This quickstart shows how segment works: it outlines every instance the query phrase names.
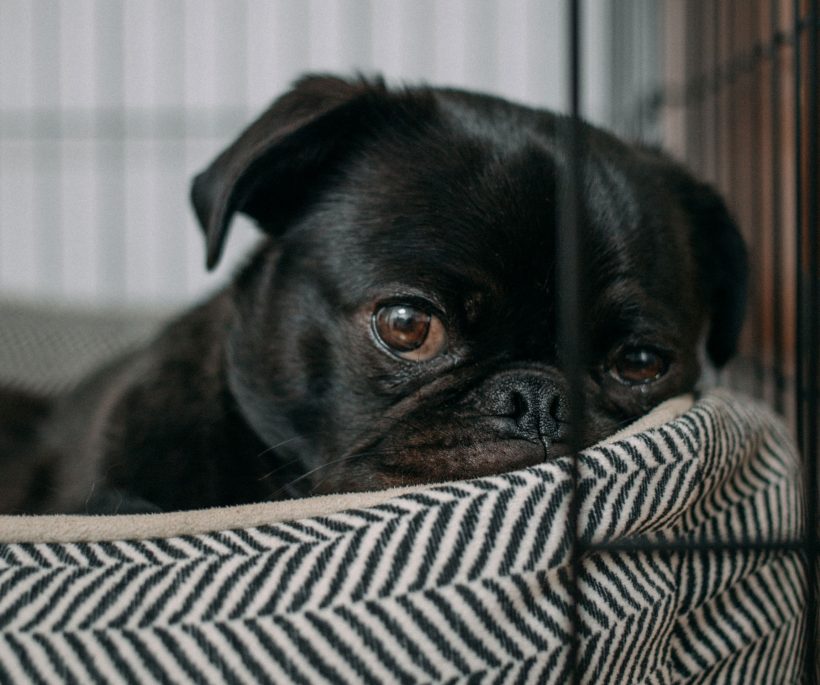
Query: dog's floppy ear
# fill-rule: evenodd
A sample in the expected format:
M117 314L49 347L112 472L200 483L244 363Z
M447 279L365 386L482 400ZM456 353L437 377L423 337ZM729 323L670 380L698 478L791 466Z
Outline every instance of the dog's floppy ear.
M701 284L709 306L709 327L705 348L716 367L722 367L735 353L746 310L748 275L747 251L742 237L736 224L720 196L708 185L697 181L679 169L676 174L678 192L693 225L693 242Z
M361 79L350 81L326 75L312 75L300 79L289 92L279 98L255 121L203 172L194 179L191 192L192 205L206 238L207 265L210 270L218 263L233 215L238 210L255 219L268 233L276 234L319 192L327 171L355 142L355 129L362 129L365 121L372 125L380 120L377 109L386 103L386 89L382 80L368 81Z

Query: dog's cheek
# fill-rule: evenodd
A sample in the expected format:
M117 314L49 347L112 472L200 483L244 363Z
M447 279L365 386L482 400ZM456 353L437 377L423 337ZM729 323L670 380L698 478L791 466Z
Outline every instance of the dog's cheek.
M360 325L343 317L331 319L328 311L321 321L316 321L299 336L295 351L290 352L281 362L289 367L288 376L292 383L288 414L295 431L309 437L315 451L313 458L327 462L344 453L391 403L391 398L378 390L378 379L382 377L378 360L379 354Z
M302 364L302 373L305 396L320 402L332 388L334 375L333 351L327 338L318 329L314 328L301 335L299 343L299 354Z
M312 326L290 341L285 337L280 338L281 343L272 353L273 362L276 368L271 370L269 407L286 418L292 435L297 436L301 451L311 454L303 454L303 461L313 467L328 453L335 451L335 427L339 418L334 410L337 403L334 391L337 373L332 344L317 326Z
M374 416L378 416L384 408L368 382L371 371L369 363L342 333L345 326L333 326L330 338L316 328L309 330L300 338L298 371L294 368L294 378L298 379L298 395L292 398L288 411L295 429L301 434L310 436L318 460L330 461L342 454L368 426Z

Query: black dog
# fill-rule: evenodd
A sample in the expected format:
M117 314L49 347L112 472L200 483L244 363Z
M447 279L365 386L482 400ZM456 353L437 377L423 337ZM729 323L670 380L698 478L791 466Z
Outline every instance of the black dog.
M15 451L26 458L0 455L7 493L0 507L7 511L82 511L180 509L473 477L532 465L567 452L569 406L556 343L556 303L563 287L556 280L556 227L561 218L558 199L569 162L561 117L478 94L428 88L389 90L381 83L316 76L302 79L244 132L193 184L192 200L207 241L207 266L217 264L235 211L254 218L268 237L228 288L168 326L151 345L110 365L50 408L31 400L37 423L18 426ZM589 364L583 379L586 410L580 429L585 446L599 440L669 397L693 389L700 374L700 340L718 367L733 355L745 302L746 258L741 239L720 198L657 152L633 148L594 128L584 127L581 165L584 262L582 298Z

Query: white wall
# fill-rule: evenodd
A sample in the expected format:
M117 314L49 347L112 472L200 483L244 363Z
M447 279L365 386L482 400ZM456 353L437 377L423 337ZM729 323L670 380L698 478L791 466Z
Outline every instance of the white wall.
M217 274L205 275L202 240L187 202L188 182L250 118L305 70L382 72L393 83L424 81L492 92L517 100L558 109L565 107L567 87L565 0L0 0L0 296L81 300L97 303L154 303L187 300L216 285L255 238L251 227L235 225L226 259ZM608 23L604 0L589 0L586 9L584 98L588 116L603 122L608 111Z

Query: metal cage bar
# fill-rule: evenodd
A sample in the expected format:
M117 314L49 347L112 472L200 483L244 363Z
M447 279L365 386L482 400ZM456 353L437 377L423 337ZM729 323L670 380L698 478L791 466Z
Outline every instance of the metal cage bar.
M800 31L805 30L806 74L797 73L798 114L803 93L806 101L806 164L798 163L797 187L806 189L805 219L797 222L797 357L799 368L796 393L798 424L798 444L803 452L805 467L806 511L805 552L807 568L808 614L805 629L805 674L808 682L818 677L816 658L817 633L818 509L818 407L820 403L820 372L818 356L820 352L820 265L818 254L820 226L820 118L818 111L820 81L818 70L820 58L820 0L810 0L806 7L805 24L800 12L800 3L795 3L795 29L798 55L802 51ZM796 146L798 160L802 155L802 148Z
M783 300L783 256L780 218L782 209L781 194L781 156L780 135L781 123L780 42L773 39L769 45L761 45L760 54L769 58L770 77L769 84L770 127L768 132L770 137L771 162L771 209L770 213L771 233L770 247L772 255L772 326L775 333L772 342L772 361L774 381L774 391L773 406L777 412L782 413L784 409L785 377L784 371L783 328L783 319L781 311ZM778 18L779 0L769 0L769 26L772 34L776 35Z
M569 0L568 12L569 86L569 116L565 126L568 154L568 167L560 199L557 244L558 281L563 285L558 305L559 353L565 366L569 384L569 403L572 416L577 419L585 414L581 377L585 356L583 348L580 267L582 263L582 241L580 233L583 225L579 190L582 186L581 152L582 146L581 117L581 0ZM570 502L570 526L571 561L570 648L567 662L572 668L572 683L581 683L581 674L579 667L580 642L579 621L581 554L578 525L579 501L578 487L579 477L578 454L581 450L580 420L573 420L570 438L572 496Z

